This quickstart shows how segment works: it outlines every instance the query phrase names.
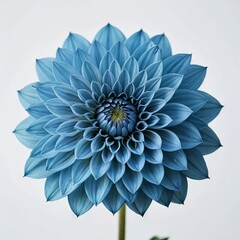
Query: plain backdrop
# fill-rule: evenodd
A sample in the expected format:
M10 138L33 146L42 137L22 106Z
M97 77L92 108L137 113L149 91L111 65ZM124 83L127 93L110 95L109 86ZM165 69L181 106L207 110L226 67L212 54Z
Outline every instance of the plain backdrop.
M28 84L37 80L35 69L35 59L54 56L57 47L61 46L70 31L84 35L91 41L98 30L108 22L118 27L128 36L142 28L151 35L165 32L171 42L174 54L184 52L193 54L193 63L208 66L208 73L202 89L210 93L218 99L225 107L219 116L209 125L216 131L224 147L206 158L210 174L210 180L198 181L189 181L189 188L188 195L185 205L172 205L168 208L153 203L143 218L130 211L127 214L127 240L148 240L152 235L171 236L170 240L197 240L207 239L215 240L240 240L240 159L239 155L240 117L239 93L240 89L240 0L234 0L119 0L105 0L101 1L93 0L57 0L53 1L49 0L34 1L26 0L0 0L0 161L0 240L14 240L18 239L31 240L63 240L67 239L96 240L112 240L117 239L117 214L114 216L101 205L93 208L89 212L78 218L71 212L66 199L55 202L46 203L44 195L44 181L31 179L22 177L25 162L30 151L20 144L12 133L16 125L27 115L18 100L16 91Z

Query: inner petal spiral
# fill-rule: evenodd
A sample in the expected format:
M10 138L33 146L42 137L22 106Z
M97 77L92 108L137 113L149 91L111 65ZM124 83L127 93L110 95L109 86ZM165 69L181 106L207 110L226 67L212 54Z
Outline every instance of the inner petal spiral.
M136 107L128 100L126 100L122 98L114 97L116 98L109 98L102 103L97 109L96 114L97 112L97 117L98 123L101 129L107 134L112 137L125 137L132 133L135 127L137 119Z

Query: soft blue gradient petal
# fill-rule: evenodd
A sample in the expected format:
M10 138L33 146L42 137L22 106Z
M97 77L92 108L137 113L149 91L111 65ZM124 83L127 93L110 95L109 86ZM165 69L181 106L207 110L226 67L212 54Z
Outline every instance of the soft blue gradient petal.
M53 118L53 119L46 123L44 127L45 130L52 135L58 134L56 132L56 130L60 125L61 124L66 120L58 118Z
M40 103L36 103L28 107L26 110L30 115L36 119L40 118L44 116L49 115L51 114L44 104L43 102L38 102Z
M123 183L129 192L130 191L133 195L139 189L142 183L143 177L141 173L140 172L132 171L131 169L127 168L126 167L125 172L122 178Z
M76 145L81 138L82 138L82 134L80 133L78 134L77 134L73 136L69 136L61 135L57 141L55 146L55 150L60 151L61 151L65 152L70 151L75 149Z
M47 178L45 182L45 196L48 202L49 201L54 201L62 198L63 197L64 197L61 193L59 186L59 178L60 174L59 172L47 177Z
M154 42L159 48L161 51L162 59L164 59L172 55L171 45L170 44L168 39L165 34L161 34L159 35L153 36L150 40Z
M73 67L79 72L81 72L82 66L85 61L87 61L93 64L94 64L94 62L91 55L90 55L86 52L80 49L77 49L75 53L74 54L73 63Z
M181 187L179 191L174 191L173 197L172 200L173 203L182 204L184 204L184 202L186 198L187 194L188 186L187 178L186 177L182 175L181 183Z
M162 140L160 136L155 132L150 130L146 130L145 132L144 130L144 138L145 136L144 144L147 148L152 149L160 149L162 144Z
M146 69L147 74L148 78L149 79L157 77L160 77L162 75L163 69L163 64L161 60L156 62L155 62L149 65Z
M137 196L133 203L131 203L127 202L128 207L138 214L141 214L139 215L144 216L145 213L149 207L152 201L152 199L150 198L140 189L138 192Z
M106 175L96 180L90 176L85 182L84 184L86 193L91 202L97 205L103 201L108 194L112 186L112 183Z
M146 195L150 198L156 201L158 201L162 193L163 189L164 188L160 185L153 184L145 180L144 180L141 186L141 188Z
M90 89L90 83L84 79L84 77L79 75L77 76L71 76L70 79L70 83L72 87L76 90L83 89L85 89L89 91Z
M82 36L78 34L73 33L69 33L69 35L65 41L63 45L63 48L65 48L69 50L74 52L75 51L79 48L87 52L90 46L90 43Z
M58 48L56 54L56 60L59 61L64 62L70 65L74 64L73 63L74 53L71 51L67 49L63 48Z
M76 123L77 125L77 120L69 120L67 121L66 121L59 125L57 129L56 128L56 133L58 133L60 135L68 136L72 136L76 135L77 131L78 132L75 128Z
M89 199L87 195L86 194L84 187L84 184L82 184L73 192L68 195L68 201L69 205L74 213L78 217L83 214L85 213L92 208L93 204Z
M100 30L96 35L94 40L96 40L103 44L106 49L109 50L115 43L119 41L122 42L125 40L125 37L123 33L117 28L108 23L106 26L101 29Z
M126 146L122 144L120 148L116 154L116 158L120 163L124 164L128 162L131 156L131 152L130 151Z
M191 150L186 150L184 151L186 155L188 163L188 170L182 172L183 174L192 179L200 180L208 178L208 170L204 159L201 153L196 149L189 149Z
M189 54L178 54L171 56L167 58L163 61L163 75L171 73L184 74L185 74L190 64L191 60L191 55Z
M169 190L163 187L162 192L162 193L159 200L157 202L167 207L169 206L172 200L173 196L173 191L171 190Z
M55 77L54 77L52 69L53 67L53 61L56 59L52 58L45 58L41 59L37 59L36 62L36 70L38 77L39 81L42 82L48 82L55 81Z
M170 74L163 75L161 81L161 88L165 88L166 87L171 88L177 90L180 85L184 76L185 75L173 73L168 73Z
M138 47L148 40L149 40L149 38L147 34L148 33L145 33L141 28L141 30L137 32L132 35L125 41L125 45L128 49L131 55L132 53L133 55L133 53L137 47Z
M156 47L154 43L150 40L148 41L147 41L140 45L136 48L132 55L133 55L133 57L137 60L139 60L142 55L147 51L153 47Z
M58 141L59 137L58 135L54 135L52 136L47 140L46 140L41 149L41 153L43 157L48 158L54 157L57 153L57 151L55 149L56 142Z
M153 164L161 164L163 159L163 154L161 149L156 149L152 150L152 149L145 148L144 153L146 161Z
M111 52L107 51L103 57L100 62L99 69L103 76L104 74L107 70L108 70L110 66L113 61L114 60L115 60Z
M118 41L117 43L113 45L113 46L110 50L110 51L114 57L120 65L120 66L124 66L123 65L130 56L129 52L128 51L128 50L124 44Z
M214 131L209 127L208 126L201 129L200 132L203 142L197 147L200 152L204 155L210 154L211 153L215 151L220 147L222 146L218 137Z
M161 129L163 130L158 130L158 132L162 140L162 144L161 148L164 152L165 151L171 152L176 151L181 149L181 143L179 139L176 134L175 135L172 131L165 129Z
M185 74L182 82L179 88L181 89L185 89L196 90L200 87L206 75L207 68L197 65L190 65Z
M22 105L25 109L34 104L41 102L41 100L38 94L37 93L36 88L34 83L28 85L21 90L18 91L18 93L19 101L20 101Z
M53 64L53 74L55 78L56 81L59 82L69 84L71 75L79 75L79 70L78 72L75 68L68 64L61 62L54 61Z
M116 183L116 188L119 193L126 201L131 203L136 199L137 193L133 194L127 190L127 189L121 180Z
M177 150L179 151L168 152L164 152L163 157L163 165L170 169L178 171L187 170L187 159L185 154L183 150Z
M167 114L173 121L168 125L170 126L174 126L179 124L186 120L192 113L193 112L191 109L184 105L179 103L169 103L165 105L165 106L161 111L161 113Z
M140 172L144 166L145 162L145 155L143 154L140 155L134 154L132 152L131 157L127 163L128 167L132 170L138 172Z
M53 90L53 86L59 85L60 86L64 86L62 85L67 86L64 84L60 84L62 83L56 84L56 80L55 82L49 82L39 83L35 85L37 93L42 101L46 102L47 101L53 98L56 98L57 97L54 92Z
M139 66L137 61L132 55L124 64L122 68L122 69L126 69L128 72L131 79L132 79L138 74L139 70Z
M172 120L168 115L160 113L158 113L157 116L159 120L157 123L150 127L152 129L161 129L169 125L172 121Z
M72 87L64 86L54 86L53 89L54 92L58 98L66 104L70 106L71 105L80 101L78 97L77 93Z
M162 164L153 164L146 162L143 169L141 170L142 176L143 174L144 179L151 183L158 185L160 184L164 176L165 170L164 172L164 168Z
M72 166L72 179L74 184L78 184L82 183L91 175L90 170L90 159L79 160L77 159Z
M80 139L77 144L75 148L75 155L76 159L86 159L92 156L93 154L91 150L91 142L88 141L84 139Z
M115 158L111 161L111 165L107 173L107 175L111 181L115 184L121 179L125 171L125 165L120 163L121 162L118 162Z
M96 39L90 47L88 53L89 51L89 53L94 59L96 65L99 66L101 60L106 52L106 48L99 42Z
M168 169L169 168L164 168L164 178L162 180L161 185L170 190L179 191L181 188L181 182L182 176L181 178L181 173L177 171Z
M181 142L182 149L188 149L193 148L197 146L203 142L202 138L198 130L194 125L189 122L186 121L174 127L168 128L172 131L177 135Z
M109 67L109 71L113 74L114 78L117 79L121 71L121 68L119 64L116 60L113 60Z
M117 188L113 185L110 191L106 197L103 201L103 203L108 210L114 214L119 211L119 210L125 202L125 199L120 195L116 189Z

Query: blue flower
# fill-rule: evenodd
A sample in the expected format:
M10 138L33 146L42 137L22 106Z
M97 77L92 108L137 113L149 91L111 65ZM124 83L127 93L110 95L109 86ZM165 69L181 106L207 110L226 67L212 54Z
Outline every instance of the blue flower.
M73 212L78 216L86 212L94 205L103 203L108 210L115 214L124 203L136 213L143 215L153 200L167 207L171 203L183 203L187 194L187 178L200 180L208 177L208 171L203 155L210 154L221 146L219 139L208 125L218 114L223 106L210 95L198 89L202 83L206 74L206 67L191 64L191 54L172 54L171 47L167 38L164 34L149 37L142 29L128 38L118 29L108 24L97 33L92 43L80 35L70 33L62 48L58 48L55 58L47 58L36 60L36 66L39 82L32 83L18 92L20 101L30 116L21 122L14 132L21 143L32 150L25 166L25 176L33 178L46 178L45 194L48 201L57 200L66 196Z

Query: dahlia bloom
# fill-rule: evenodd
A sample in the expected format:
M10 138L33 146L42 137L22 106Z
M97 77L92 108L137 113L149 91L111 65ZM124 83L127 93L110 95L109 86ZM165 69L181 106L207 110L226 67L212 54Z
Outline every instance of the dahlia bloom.
M23 106L30 115L18 125L14 132L21 143L32 150L25 166L25 176L33 178L46 178L45 194L48 201L57 200L67 196L72 211L78 216L86 212L94 205L103 203L108 210L115 214L124 203L137 214L143 215L153 200L167 207L171 203L183 203L187 194L187 178L200 180L208 177L208 170L203 155L211 153L220 147L220 141L208 124L217 116L222 107L218 101L210 95L198 89L202 83L206 74L206 67L191 64L191 54L172 54L171 47L167 38L164 34L149 37L142 29L128 38L117 28L108 24L97 33L92 43L80 35L70 33L62 48L58 48L55 58L44 58L36 61L36 68L39 82L32 83L19 91L19 98Z

